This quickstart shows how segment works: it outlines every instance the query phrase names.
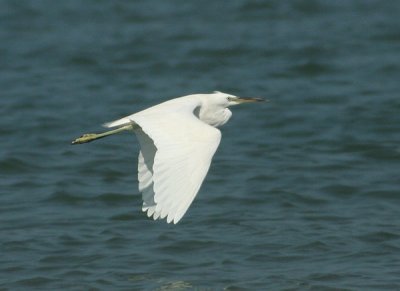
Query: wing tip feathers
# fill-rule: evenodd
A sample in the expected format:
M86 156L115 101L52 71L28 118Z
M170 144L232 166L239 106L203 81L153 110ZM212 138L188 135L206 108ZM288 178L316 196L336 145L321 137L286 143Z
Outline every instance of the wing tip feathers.
M144 206L142 207L142 211L146 213L147 217L151 218L154 220L165 220L168 224L172 223L175 225L180 221L183 216L183 215L172 214L167 212L166 213L162 213L162 209L161 207L159 211L157 211L155 205L151 206Z

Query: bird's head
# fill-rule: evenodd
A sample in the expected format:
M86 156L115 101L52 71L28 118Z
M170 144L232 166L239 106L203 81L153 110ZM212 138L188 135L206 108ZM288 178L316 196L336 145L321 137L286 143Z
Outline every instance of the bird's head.
M213 94L216 98L214 100L218 102L221 106L227 107L244 103L261 102L265 101L265 100L261 98L247 97L240 97L225 93L217 91L214 91Z
M228 107L239 104L243 103L258 102L265 101L260 98L244 98L221 92L216 91L210 94L201 94L196 96L201 97L201 105L194 112L197 117L204 122L215 127L218 127L226 123L230 118L232 114Z

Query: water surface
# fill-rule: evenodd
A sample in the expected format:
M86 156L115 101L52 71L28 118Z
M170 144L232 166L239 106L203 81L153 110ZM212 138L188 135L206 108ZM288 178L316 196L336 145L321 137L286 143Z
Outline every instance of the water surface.
M394 1L234 1L228 2L130 1L43 1L1 1L0 6L0 105L1 118L0 185L1 271L0 288L14 290L208 290L336 290L392 290L400 288L400 223L399 219L400 153L400 103L399 94L400 64L399 3ZM70 141L84 132L99 131L101 124L177 96L219 90L242 96L262 96L272 101L261 105L236 107L231 122L222 128L223 139L202 190L179 225L150 221L141 211L136 175L138 145L134 135L123 134L86 145L70 147Z

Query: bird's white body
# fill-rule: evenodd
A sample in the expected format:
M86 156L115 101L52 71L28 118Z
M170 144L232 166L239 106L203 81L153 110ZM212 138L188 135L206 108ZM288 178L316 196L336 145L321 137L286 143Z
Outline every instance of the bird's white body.
M221 132L216 127L223 125L229 120L232 114L227 107L245 102L263 101L257 98L242 98L217 91L211 94L194 94L173 99L104 125L108 127L118 127L117 129L101 134L87 134L76 140L72 144L83 143L128 129L133 129L139 141L141 147L138 159L138 171L139 189L142 193L143 204L142 210L155 219L166 219L168 223L177 223L184 215L198 192L210 166L211 162L220 142Z
M148 116L156 113L159 119L161 115L160 112L166 113L168 112L178 114L185 112L190 114L190 117L194 116L196 117L205 123L214 127L220 126L226 123L232 115L232 111L225 107L229 105L225 96L233 97L233 95L229 95L221 92L216 91L212 94L197 94L189 95L172 99L134 114L128 116L109 123L103 124L107 127L114 127L127 125L133 121L135 117L142 115ZM215 102L217 98L222 100L219 102Z
M141 127L135 132L141 146L138 161L138 171L139 189L142 193L143 203L142 210L155 219L166 218L168 223L172 221L176 223L182 218L198 192L210 166L212 158L220 142L221 132L215 127L225 124L233 114L225 105L229 103L226 98L227 94L216 92L212 94L194 94L173 99L104 125L110 127L123 126L133 122ZM221 102L216 102L219 98Z

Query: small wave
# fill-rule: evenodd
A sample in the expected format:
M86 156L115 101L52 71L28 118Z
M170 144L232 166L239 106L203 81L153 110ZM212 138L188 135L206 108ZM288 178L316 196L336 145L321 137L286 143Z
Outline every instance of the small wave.
M57 203L74 205L77 204L82 201L86 200L87 198L82 197L75 195L69 193L64 191L58 191L49 196L45 201L49 202L53 202Z
M24 159L12 157L8 157L0 161L0 167L5 173L12 174L19 174L28 172L32 171L32 165L29 163Z
M367 234L358 236L357 238L364 242L372 243L379 242L385 242L391 240L395 240L400 238L400 235L392 232L381 231L377 231L375 232L371 232Z
M304 64L293 66L291 69L294 73L309 76L313 76L317 75L330 73L334 71L332 66L330 66L325 64L310 62Z

